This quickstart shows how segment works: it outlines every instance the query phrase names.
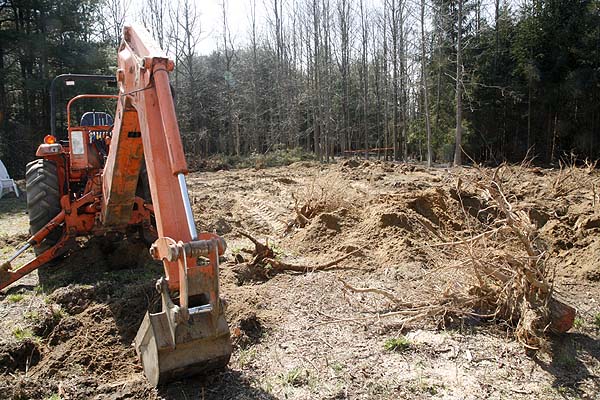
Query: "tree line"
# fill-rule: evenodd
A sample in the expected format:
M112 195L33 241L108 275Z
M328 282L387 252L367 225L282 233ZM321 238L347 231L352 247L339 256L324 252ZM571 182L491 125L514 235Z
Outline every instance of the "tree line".
M75 1L7 0L0 3L0 158L19 176L49 126L48 86L51 79L61 73L114 73L115 53L126 17L141 20L177 64L172 79L182 135L187 153L205 157L217 153L240 156L265 153L276 149L303 148L325 162L341 155L374 154L387 159L462 163L467 158L487 162L519 161L527 155L542 163L551 163L568 153L598 159L600 40L600 0L524 0L519 3L497 0L248 0L248 32L237 36L232 33L228 0L223 0L216 50L205 56L197 53L198 42L206 40L200 17L201 11L192 0L147 0L138 8L128 0L93 0ZM65 98L76 93L63 89Z

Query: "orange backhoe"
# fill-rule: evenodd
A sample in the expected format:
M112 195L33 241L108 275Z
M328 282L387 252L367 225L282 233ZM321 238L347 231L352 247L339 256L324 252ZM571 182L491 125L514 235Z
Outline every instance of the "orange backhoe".
M148 379L155 386L186 375L205 372L226 367L232 351L229 331L219 293L219 257L225 250L225 241L213 233L197 233L187 190L185 176L188 171L181 140L169 80L169 73L175 66L142 26L127 26L118 53L118 69L115 76L62 75L54 80L51 88L52 132L39 147L36 154L40 158L27 165L26 175L28 210L32 236L9 260L0 266L0 290L39 267L68 252L76 237L140 231L146 236L155 239L150 249L152 257L163 262L166 276L156 283L162 298L162 312L146 314L135 339L134 345ZM117 80L117 95L80 95L70 100L67 107L68 142L57 141L55 134L54 84L61 81L70 82L83 79ZM83 98L114 98L117 102L115 118L106 113L90 112L83 115L79 126L73 126L70 116L72 103ZM31 246L37 257L18 268L11 264ZM146 183L151 196L140 194L141 183Z

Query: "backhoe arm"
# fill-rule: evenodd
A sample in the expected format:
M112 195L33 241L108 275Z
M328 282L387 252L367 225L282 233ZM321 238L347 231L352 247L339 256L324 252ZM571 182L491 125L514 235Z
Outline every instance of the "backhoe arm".
M197 235L184 175L188 172L178 126L168 75L175 65L158 46L143 27L129 26L124 28L124 38L119 48L117 78L119 89L119 98L110 149L103 173L102 224L108 228L119 228L127 225L133 211L137 183L143 158L145 161L159 239L150 248L153 258L163 261L167 279L158 281L157 288L162 296L162 313L147 314L135 339L135 347L142 360L146 376L154 385L192 373L224 367L228 362L231 352L229 332L219 297L218 275L219 257L225 251L225 242L213 233ZM179 299L173 302L170 294L174 291L179 291ZM201 265L196 264L198 256L208 260Z
M130 227L151 227L153 212L158 236L150 250L152 257L163 262L166 277L158 280L156 287L162 298L162 312L152 313L147 312L135 338L134 345L150 384L156 385L188 375L224 368L228 363L232 350L229 331L219 293L219 257L225 252L225 242L215 234L197 233L185 180L187 168L168 77L175 65L141 26L127 26L118 53L117 79L119 90L118 96L96 95L79 95L67 104L68 117L71 103L79 98L102 97L117 97L117 107L111 137L105 136L109 126L84 125L73 128L68 122L69 145L64 147L57 143L44 143L38 150L38 155L47 158L28 177L28 181L42 183L44 192L56 193L55 204L35 211L42 216L58 207L60 211L35 230L25 244L7 261L0 264L0 290L44 264L67 252L77 236L102 235L108 232L127 232ZM146 166L152 204L146 204L146 200L135 196L143 161ZM57 238L33 259L18 268L11 263L32 247L38 249L58 232ZM90 77L82 75L63 75L59 79ZM102 140L102 153L96 146ZM91 78L105 80L106 76Z
M128 225L134 203L136 187L143 158L145 159L156 224L159 237L168 237L178 241L188 242L197 238L184 176L188 172L167 73L173 69L174 64L155 43L143 27L125 27L124 38L119 49L117 78L120 93L109 155L103 172L103 205L102 214L103 224L108 227L119 227ZM169 286L174 289L178 288L177 262L166 261L165 265ZM195 259L188 259L188 269L194 269Z

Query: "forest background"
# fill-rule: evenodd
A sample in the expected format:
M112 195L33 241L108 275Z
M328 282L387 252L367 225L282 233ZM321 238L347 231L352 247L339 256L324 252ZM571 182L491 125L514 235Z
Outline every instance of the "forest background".
M116 53L125 21L135 19L144 24L177 64L171 77L185 150L194 161L217 154L232 160L275 152L308 153L324 163L343 155L363 154L389 159L443 163L520 161L527 155L542 164L555 163L562 158L600 158L600 0L525 0L519 3L497 0L247 0L247 31L242 39L232 33L228 1L219 1L221 12L214 50L207 55L198 53L199 42L206 40L200 18L202 2L148 0L139 5L127 0L0 0L0 157L15 177L23 176L26 162L34 158L36 147L50 130L49 88L51 79L62 73L115 74ZM65 132L64 103L79 92L114 92L116 88L79 84L59 89L58 132ZM114 104L81 104L83 108L113 112Z

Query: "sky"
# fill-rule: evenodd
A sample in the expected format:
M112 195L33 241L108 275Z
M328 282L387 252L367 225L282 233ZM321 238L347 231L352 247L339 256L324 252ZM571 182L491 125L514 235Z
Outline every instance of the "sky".
M201 38L196 48L197 54L206 55L217 49L222 43L223 22L222 17L222 3L226 1L228 23L234 47L238 48L248 44L250 33L250 20L252 0L189 0L195 3L196 9L200 16L201 30ZM267 24L267 16L266 7L271 7L272 0L255 0L256 6L257 27L260 32ZM139 22L139 11L146 0L116 0L131 4L128 8L126 22ZM364 0L367 7L381 8L382 0ZM484 14L491 12L492 0L482 0ZM517 7L521 0L502 0ZM167 3L176 4L177 0L163 0ZM355 7L359 0L350 1ZM418 0L412 2L417 5Z
M200 14L202 34L204 38L198 45L197 50L200 54L207 54L216 49L218 40L221 40L222 30L222 0L195 0L196 6ZM251 1L247 0L227 0L228 22L234 42L243 42L247 34L250 25L249 21ZM257 0L257 14L262 11L262 0Z
M223 0L191 0L193 1L200 16L201 30L201 40L196 48L197 53L206 55L217 49L218 44L222 42L222 32L223 28L222 11ZM226 0L228 24L234 44L238 46L246 43L250 26L250 14L251 0ZM137 19L144 0L132 0L132 4L128 7L127 11L126 22L141 22ZM265 24L265 19L264 2L270 0L256 0L257 27ZM126 2L129 0L121 0Z

